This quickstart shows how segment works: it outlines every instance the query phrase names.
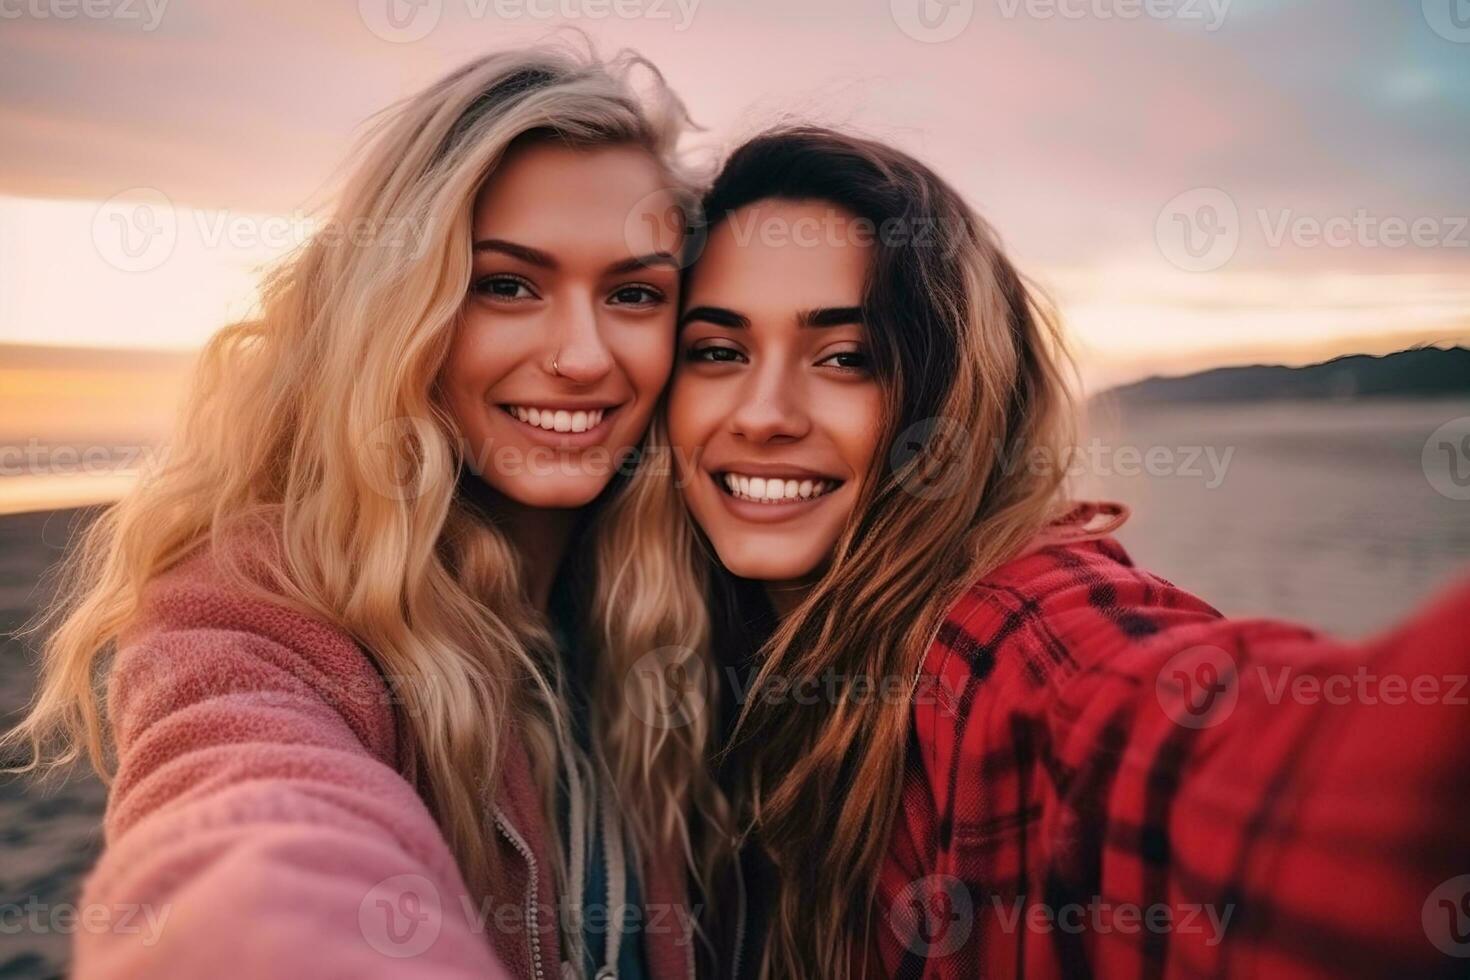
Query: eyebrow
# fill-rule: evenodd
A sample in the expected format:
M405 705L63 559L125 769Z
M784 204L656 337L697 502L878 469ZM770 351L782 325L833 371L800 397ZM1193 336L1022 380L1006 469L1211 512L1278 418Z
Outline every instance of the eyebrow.
M558 263L552 255L544 251L505 240L492 238L476 241L473 245L474 253L491 252L507 255L534 266L553 270L558 268ZM607 270L609 274L622 274L652 267L668 267L677 270L680 266L679 260L674 254L664 251L656 251L614 262Z
M861 306L825 307L803 311L796 317L799 328L825 328L843 325L862 324L863 319ZM690 309L680 319L680 328L692 322L699 321L731 329L748 329L751 323L747 317L727 308L712 306L698 306Z
M804 311L798 319L799 326L811 328L823 328L844 325L863 324L862 308L857 306L835 307L820 308Z
M664 251L656 251L622 260L611 265L608 270L610 273L619 274L638 271L642 269L653 267L668 267L677 271L681 266L679 259L674 254Z
M501 239L486 239L474 242L473 249L474 253L489 252L504 254L535 266L551 269L557 268L557 262L550 254L537 249Z
M748 329L750 325L749 318L726 308L711 306L698 306L690 309L684 313L679 322L680 328L692 322L700 321L732 329Z

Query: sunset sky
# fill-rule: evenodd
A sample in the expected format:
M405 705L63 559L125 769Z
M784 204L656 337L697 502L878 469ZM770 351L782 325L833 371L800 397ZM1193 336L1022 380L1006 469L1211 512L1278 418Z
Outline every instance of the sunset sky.
M15 0L0 7L0 342L112 347L192 348L229 317L248 310L259 269L303 237L368 116L478 52L541 38L561 23L583 28L606 50L632 45L658 64L706 130L690 148L708 156L769 123L795 117L842 125L895 142L936 166L995 224L1023 266L1062 302L1091 385L1244 360L1309 361L1338 353L1470 338L1470 32L1447 0L812 0L255 0L247 4L177 0ZM140 200L168 234L167 253L129 254L121 237Z

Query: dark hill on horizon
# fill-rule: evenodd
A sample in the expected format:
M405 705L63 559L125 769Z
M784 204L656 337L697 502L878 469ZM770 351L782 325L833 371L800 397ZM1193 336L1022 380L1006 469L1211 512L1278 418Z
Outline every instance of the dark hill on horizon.
M1307 366L1258 365L1218 368L1180 377L1153 377L1106 391L1100 396L1127 405L1244 402L1284 400L1348 400L1379 397L1428 398L1470 395L1470 349L1463 347L1437 348L1425 346L1382 356L1350 355Z

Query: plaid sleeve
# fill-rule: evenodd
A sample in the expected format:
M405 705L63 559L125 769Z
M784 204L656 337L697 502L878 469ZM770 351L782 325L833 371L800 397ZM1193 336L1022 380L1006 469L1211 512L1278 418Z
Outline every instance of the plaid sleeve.
M1376 642L1353 648L1297 627L1261 621L1230 621L1170 584L1132 568L1116 544L1106 541L1038 552L971 591L952 611L925 660L899 815L882 872L868 961L887 977L1464 975L1470 963L1470 691L1465 687L1470 668L1470 584Z

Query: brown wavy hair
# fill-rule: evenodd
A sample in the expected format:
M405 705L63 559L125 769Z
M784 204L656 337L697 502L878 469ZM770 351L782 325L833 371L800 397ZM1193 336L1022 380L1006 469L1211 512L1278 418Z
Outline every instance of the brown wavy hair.
M824 573L797 609L766 636L757 657L756 693L777 680L836 677L838 695L807 707L751 695L743 707L732 748L745 762L736 803L775 868L777 890L763 968L766 976L831 977L853 973L852 949L867 936L879 868L900 803L902 769L911 718L909 698L863 698L853 680L900 677L910 684L946 610L965 588L1014 555L1066 510L1065 466L1014 464L1064 460L1075 439L1071 368L1053 311L1008 259L993 229L927 166L888 145L819 128L789 128L760 135L734 151L704 202L706 218L715 224L742 207L767 199L819 201L844 209L877 231L863 305L871 357L886 400L878 451L862 484L858 503ZM714 609L714 620L751 622L750 610Z

